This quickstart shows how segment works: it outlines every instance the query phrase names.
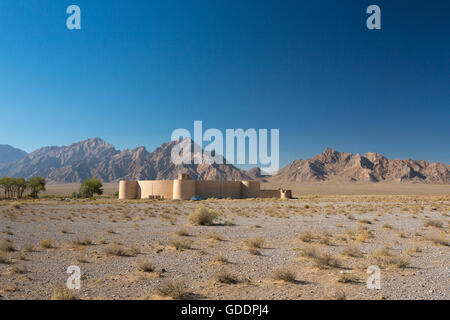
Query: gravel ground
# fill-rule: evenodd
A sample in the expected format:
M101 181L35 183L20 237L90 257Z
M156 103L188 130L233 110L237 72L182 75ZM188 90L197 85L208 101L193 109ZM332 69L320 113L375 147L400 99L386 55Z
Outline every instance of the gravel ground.
M65 272L70 265L78 265L82 271L81 289L75 293L81 299L166 299L158 289L169 281L181 279L193 298L208 299L450 299L450 261L449 232L450 196L315 196L286 201L276 200L208 200L199 202L181 201L121 201L110 199L82 201L41 201L0 202L0 296L4 299L51 299L56 289L64 287L69 275ZM189 223L188 216L203 205L219 213L219 217L213 226L196 226ZM367 269L371 264L381 267L381 290L369 290L366 285ZM322 256L329 254L328 260L338 262L317 266L314 258L304 256L304 250L313 247ZM276 269L291 270L296 280L289 282L272 278ZM264 242L257 255L251 253L246 242L254 238L263 238ZM138 271L136 265L138 260L149 261L156 267L153 272ZM113 244L124 248L127 256L107 255L107 248ZM220 283L215 275L224 269L235 280L230 283ZM349 247L360 249L361 257L352 257L344 254L343 250ZM176 250L172 244L175 238L192 247ZM49 238L52 246L47 248L40 242ZM218 256L226 257L228 262L215 262ZM344 283L337 281L345 276L352 280ZM189 235L177 235L180 230L186 231ZM405 264L398 263L401 256ZM7 251L12 246L15 251Z

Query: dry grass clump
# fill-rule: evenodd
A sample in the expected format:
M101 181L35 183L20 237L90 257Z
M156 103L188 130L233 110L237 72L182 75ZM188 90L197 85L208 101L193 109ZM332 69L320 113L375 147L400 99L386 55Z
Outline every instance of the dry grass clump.
M15 202L17 201L13 202L10 204L10 208L15 209L20 209L20 202Z
M350 273L341 273L336 281L340 283L358 283L359 281L356 276Z
M87 256L83 254L82 255L81 253L77 255L76 258L77 262L82 263L89 263L89 260Z
M154 265L149 261L141 259L138 259L136 262L136 266L137 270L145 272L154 272L156 269Z
M320 253L316 246L308 246L301 249L301 256L308 258L314 258L321 254Z
M35 252L36 250L34 246L32 245L27 245L23 250L23 251L28 252Z
M222 255L217 255L219 256L215 256L213 260L214 262L228 264L226 263L230 263L229 262L228 258Z
M214 222L218 217L218 213L215 211L204 206L197 208L195 212L190 214L188 217L189 222L194 225L202 225L209 226L213 224Z
M293 269L289 268L281 267L279 268L274 270L272 274L272 279L277 280L279 280L287 282L291 282L291 283L295 282L296 277L296 273Z
M2 253L0 253L0 264L9 264L9 260L8 260L6 255Z
M77 237L77 239L70 242L72 246L86 246L93 245L93 241L92 240L87 238L83 240Z
M258 249L249 247L248 249L247 247L247 251L252 255L259 256L261 255L260 249L259 251Z
M442 228L443 226L443 222L439 220L435 219L431 219L433 220L428 220L424 223L424 227L429 227Z
M11 270L14 274L24 274L28 272L27 268L25 266L21 265L14 265Z
M67 288L57 288L59 289L55 289L51 297L52 300L80 300L80 299L76 292Z
M186 250L191 248L193 243L191 240L179 239L172 239L169 244L169 245L177 250Z
M352 246L347 246L342 252L342 254L350 257L359 258L364 256L363 252L361 250L357 248Z
M389 265L396 266L394 267L401 268L408 268L406 267L410 266L410 260L408 256L404 255L400 256L393 256L386 258L386 263Z
M16 251L13 244L10 240L4 240L0 245L0 251L7 252L12 252Z
M446 246L450 246L450 241L445 238L444 236L434 235L435 236L431 236L427 239L429 240L435 244L438 245Z
M323 253L313 258L315 266L320 269L331 268L336 268L340 266L338 260L334 258L331 254L327 253Z
M175 280L173 281L168 281L164 283L159 287L157 289L158 293L163 296L170 297L173 299L182 300L191 298L193 295L192 291L189 290L183 280Z
M48 249L53 248L52 240L50 238L46 238L48 239L45 239L40 242L40 246L43 248Z
M324 296L324 299L329 300L346 300L347 296L345 291L342 289L335 289L333 290L332 290Z
M335 268L340 266L340 264L337 259L336 259L330 254L321 252L317 247L313 246L309 246L304 248L301 250L301 255L304 257L313 259L314 263L314 265L320 269L324 269L328 267L332 267Z
M305 232L301 234L300 233L299 238L300 240L306 243L312 242L314 238L314 235L310 232Z
M223 236L221 234L217 233L210 233L207 235L208 239L219 241L223 241Z
M124 249L121 245L115 244L112 243L107 245L104 250L107 255L112 256L127 256L129 255L125 248Z
M255 249L259 249L263 248L264 244L265 244L265 240L264 239L260 237L255 237L257 238L252 238L245 241L245 245L249 248Z
M233 284L237 282L237 281L236 277L227 270L225 269L221 269L221 270L217 272L214 276L214 278L217 282L227 284Z
M176 231L175 234L179 236L190 236L189 232L185 229L180 229Z
M391 256L391 253L389 248L387 247L382 248L378 249L371 253L372 256L376 258L384 257L389 256Z

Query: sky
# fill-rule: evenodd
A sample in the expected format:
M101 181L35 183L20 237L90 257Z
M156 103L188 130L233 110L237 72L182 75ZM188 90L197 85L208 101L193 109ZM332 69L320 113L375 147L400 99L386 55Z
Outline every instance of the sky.
M363 154L370 151L381 153L390 158L409 158L450 163L450 1L320 0L314 1L288 0L274 1L212 0L166 1L84 0L1 0L0 8L0 144L8 144L29 152L47 145L66 145L92 137L100 137L120 149L131 149L143 145L150 151L170 140L172 130L183 127L193 132L194 120L202 120L204 128L233 129L237 128L280 129L280 165L284 166L295 159L311 157L329 147L342 151ZM381 30L370 30L366 28L367 6L377 4L381 10ZM73 3L81 7L81 30L67 30L67 7Z

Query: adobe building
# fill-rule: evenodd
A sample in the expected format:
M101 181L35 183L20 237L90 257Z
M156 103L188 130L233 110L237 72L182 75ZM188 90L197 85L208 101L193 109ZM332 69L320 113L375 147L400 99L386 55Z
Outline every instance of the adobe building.
M163 199L188 200L195 196L198 196L204 199L211 198L231 198L235 199L254 198L275 198L290 199L292 195L290 190L285 190L281 189L275 190L260 190L260 181L227 181L205 180L191 180L189 174L179 174L178 179L172 180L153 180L131 181L119 181L119 199Z

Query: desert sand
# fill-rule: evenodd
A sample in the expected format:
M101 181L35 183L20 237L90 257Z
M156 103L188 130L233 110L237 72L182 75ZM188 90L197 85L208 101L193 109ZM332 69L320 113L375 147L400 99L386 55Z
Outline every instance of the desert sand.
M310 185L293 187L298 199L286 200L271 199L182 201L154 200L121 201L111 198L65 201L50 199L19 201L0 201L0 296L4 299L64 299L70 297L62 291L69 276L66 271L69 266L76 265L81 269L81 290L70 292L74 297L84 299L387 299L449 299L450 237L449 233L450 195L446 186L417 185L390 188L388 195L377 195L382 189L380 185L364 186L364 191L373 190L371 195L352 195L356 186L320 188ZM219 215L211 226L196 225L189 217L203 206ZM366 285L367 267L376 264L381 270L381 290L369 290ZM115 191L114 187L106 185L107 194ZM58 188L65 194L73 187ZM342 195L326 195L338 191Z

